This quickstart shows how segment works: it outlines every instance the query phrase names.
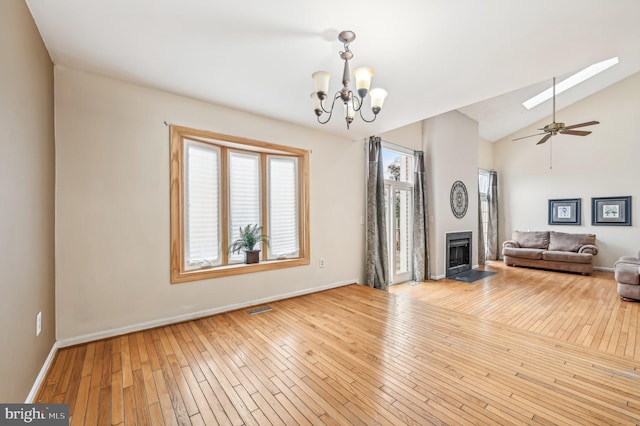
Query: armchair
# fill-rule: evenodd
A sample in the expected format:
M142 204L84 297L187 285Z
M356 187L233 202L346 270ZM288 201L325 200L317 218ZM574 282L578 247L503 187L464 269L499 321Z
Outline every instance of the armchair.
M614 266L614 275L617 282L617 290L620 298L627 301L633 301L640 302L640 251L634 256L626 256L620 257Z

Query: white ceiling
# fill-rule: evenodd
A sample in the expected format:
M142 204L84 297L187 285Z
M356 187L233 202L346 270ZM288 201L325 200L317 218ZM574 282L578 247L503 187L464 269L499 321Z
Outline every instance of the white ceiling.
M481 136L494 141L551 114L549 101L527 112L519 103L548 86L553 75L564 76L616 55L621 62L599 76L558 96L559 109L640 70L640 0L562 0L513 1L505 0L365 0L315 2L287 0L26 0L55 65L96 73L356 139L390 130L455 109L479 121ZM331 92L339 90L343 63L337 54L343 47L336 35L345 28L358 34L350 48L354 54L351 67L369 66L377 70L372 85L385 88L390 93L377 121L366 125L358 117L348 132L340 113L324 126L317 124L309 96L313 89L311 74L319 69L332 72Z

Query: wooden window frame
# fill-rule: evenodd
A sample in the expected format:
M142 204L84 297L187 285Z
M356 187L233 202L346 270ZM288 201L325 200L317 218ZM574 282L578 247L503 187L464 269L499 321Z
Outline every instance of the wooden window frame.
M297 148L179 126L170 125L170 272L172 284L264 271L306 265L310 264L309 151ZM185 245L184 224L185 219L184 202L184 174L185 170L184 157L184 138L221 147L221 161L226 162L227 150L231 149L262 154L262 194L261 201L262 221L266 234L268 234L266 183L266 158L268 154L291 156L298 158L299 206L299 236L300 255L295 258L266 260L267 250L262 250L260 262L255 264L226 264L228 260L225 248L229 246L228 235L228 173L225 164L221 178L221 234L223 265L191 270L186 270L184 261Z

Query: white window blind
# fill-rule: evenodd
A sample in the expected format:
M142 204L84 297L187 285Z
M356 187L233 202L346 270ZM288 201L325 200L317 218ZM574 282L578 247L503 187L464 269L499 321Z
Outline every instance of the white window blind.
M261 211L260 207L261 203L260 164L260 155L256 154L233 151L229 151L229 225L230 245L234 241L239 238L239 227L244 227L248 225L261 224ZM229 263L244 262L244 253L229 253ZM254 249L261 249L261 244L258 244Z
M268 206L270 245L269 258L299 257L299 219L298 214L299 210L298 181L298 166L296 158L286 157L268 156L268 189L269 199Z
M185 181L185 248L184 252L186 269L194 269L206 266L217 265L221 263L220 218L219 214L220 206L220 152L218 148L206 144L185 140L185 160L186 164Z

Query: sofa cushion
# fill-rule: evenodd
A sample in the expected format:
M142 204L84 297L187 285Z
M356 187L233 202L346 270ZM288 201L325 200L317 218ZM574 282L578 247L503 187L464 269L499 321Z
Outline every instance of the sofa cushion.
M548 249L549 245L549 231L513 231L512 235L512 239L517 241L522 248Z
M550 251L558 251L577 252L581 246L589 244L594 245L596 238L594 234L578 234L566 233L551 231L550 234L549 246L548 247Z
M503 255L507 256L530 259L542 259L542 255L544 251L543 249L523 248L511 248L507 247L503 249Z
M592 261L593 254L577 253L565 251L544 251L542 254L542 259L544 260L564 262L579 263L590 264Z

